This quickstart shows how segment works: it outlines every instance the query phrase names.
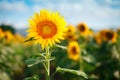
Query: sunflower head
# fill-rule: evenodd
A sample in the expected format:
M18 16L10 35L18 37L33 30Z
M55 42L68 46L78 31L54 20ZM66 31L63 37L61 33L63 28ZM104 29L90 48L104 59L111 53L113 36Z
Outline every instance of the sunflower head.
M111 40L112 39L114 35L113 32L106 32L105 35L108 40Z
M102 41L111 41L112 43L116 42L117 38L117 33L114 32L110 30L101 30L99 33L99 35Z
M70 41L75 41L79 38L78 37L75 33L74 35L66 35L65 38L66 39Z
M68 45L68 50L67 48L68 53L68 57L73 60L75 60L75 61L79 59L80 55L80 49L78 43L75 41L71 41Z
M4 34L4 38L6 42L6 43L10 43L13 39L13 34L9 31L5 31Z
M33 17L29 20L29 29L26 31L29 32L28 36L31 37L35 38L34 39L34 43L37 44L41 44L42 48L43 49L49 45L52 46L54 44L56 43L54 42L61 42L59 41L64 39L63 35L64 36L67 29L65 28L66 24L66 23L63 17L61 16L60 15L58 12L50 12L46 10L41 10L40 13L35 13Z
M106 41L112 41L113 43L116 42L117 37L117 33L116 33L112 31L109 30L105 32L104 39Z
M109 30L103 29L105 30L100 30L99 33L101 37L105 36L105 33Z
M64 35L65 39L72 41L73 40L77 40L78 36L75 34L76 30L75 32L75 27L71 25L69 25L68 24L67 29L65 37Z
M83 22L81 24L80 22L77 26L77 29L80 34L81 35L85 37L88 36L89 32L89 29L87 24Z
M67 28L67 32L65 32L69 35L75 34L75 27L71 25L68 25Z
M0 29L0 39L3 38L4 34L1 28Z
M105 30L101 30L94 36L97 43L100 44L103 42L105 37L105 32L108 30L103 29Z

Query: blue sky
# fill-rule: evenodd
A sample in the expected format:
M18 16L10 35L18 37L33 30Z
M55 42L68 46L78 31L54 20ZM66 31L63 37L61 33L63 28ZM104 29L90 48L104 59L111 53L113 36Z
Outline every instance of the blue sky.
M75 26L80 22L85 22L91 27L89 28L95 29L99 29L115 27L115 28L120 27L120 0L0 0L0 23L2 23L11 24L15 26L15 28L26 28L26 25L28 25L28 19L35 13L33 12L38 12L42 9L46 9L54 11L56 11L60 12L63 17L64 15L66 22L67 20L67 24L71 24Z

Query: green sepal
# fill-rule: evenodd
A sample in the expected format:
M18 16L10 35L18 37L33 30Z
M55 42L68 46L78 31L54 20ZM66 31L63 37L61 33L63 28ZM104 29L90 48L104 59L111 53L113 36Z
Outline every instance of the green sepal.
M25 42L31 41L35 40L34 37L32 37L24 41Z

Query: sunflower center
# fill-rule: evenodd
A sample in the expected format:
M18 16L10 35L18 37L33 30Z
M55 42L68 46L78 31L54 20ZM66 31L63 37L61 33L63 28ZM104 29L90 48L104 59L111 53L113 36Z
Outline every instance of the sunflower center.
M68 37L69 39L73 38L73 35L68 35Z
M72 48L72 52L74 56L75 55L77 54L77 50L75 46Z
M5 35L5 39L8 39L8 37L9 36Z
M69 28L68 31L70 34L72 32Z
M113 33L111 32L106 32L106 36L108 39L112 39L113 37Z
M41 21L43 22L39 22L37 25L37 31L40 36L45 39L50 38L52 38L57 32L57 26L51 21Z
M80 31L83 32L85 31L85 26L84 25L80 25L79 28Z
M52 30L51 29L50 27L46 25L46 27L45 25L42 29L42 33L48 35L50 34Z

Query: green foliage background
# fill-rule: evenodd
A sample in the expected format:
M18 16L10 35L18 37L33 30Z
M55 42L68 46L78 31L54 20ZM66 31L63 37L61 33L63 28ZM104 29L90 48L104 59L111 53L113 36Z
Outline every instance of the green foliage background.
M89 40L85 40L83 37L79 37L78 42L81 49L81 57L82 63L79 61L74 61L68 58L67 51L68 50L55 46L53 46L50 51L52 52L52 57L56 58L55 59L51 61L51 74L54 73L54 72L58 66L62 68L64 68L76 70L79 71L81 67L82 69L82 71L86 73L88 76L88 80L120 80L120 32L118 32L117 42L115 43L106 42L102 42L102 44L97 44L94 38L92 37L89 38ZM13 43L5 44L1 42L0 43L0 80L4 80L2 79L9 80L39 80L45 80L45 70L44 68L40 61L41 59L38 58L38 55L43 52L40 47L40 45L34 45L24 46L24 45L20 43L14 44ZM55 72L57 73L53 75L52 80L86 80L84 77L80 76L74 74L69 72L69 70L67 71L61 71ZM65 40L58 44L66 47L68 44L68 40ZM9 30L11 30L13 34L15 34L15 30L13 28L9 28ZM3 30L7 30L8 29L7 25L6 28L2 28ZM31 64L33 65L30 67L26 66L29 64ZM37 63L35 64L32 63Z

